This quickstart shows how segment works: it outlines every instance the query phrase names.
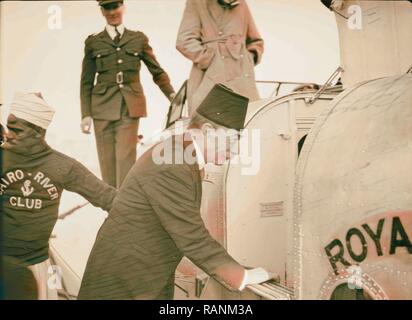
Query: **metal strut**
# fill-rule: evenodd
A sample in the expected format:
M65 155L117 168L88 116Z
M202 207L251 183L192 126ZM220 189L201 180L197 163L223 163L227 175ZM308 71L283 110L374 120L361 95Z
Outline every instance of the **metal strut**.
M338 76L344 71L342 67L339 66L329 78L322 86L314 95L313 97L308 100L308 101L309 104L313 104L326 89L331 86L332 83L334 79Z

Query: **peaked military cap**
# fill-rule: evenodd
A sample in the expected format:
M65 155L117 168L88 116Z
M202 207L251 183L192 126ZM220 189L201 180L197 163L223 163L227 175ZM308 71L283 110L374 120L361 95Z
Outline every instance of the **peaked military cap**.
M244 128L245 119L246 117L249 100L248 98L236 93L232 90L221 84L216 84L199 106L196 111L199 114L205 118L219 125L229 128L240 130Z
M103 7L107 9L109 9L113 6L115 9L116 5L117 4L123 4L123 0L97 0L98 4Z

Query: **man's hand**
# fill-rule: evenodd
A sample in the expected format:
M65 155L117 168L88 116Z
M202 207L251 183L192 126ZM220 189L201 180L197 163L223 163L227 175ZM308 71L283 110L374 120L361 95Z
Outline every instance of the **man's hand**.
M88 116L86 117L84 117L81 122L81 128L82 132L86 134L90 134L91 132L92 118Z
M239 290L243 290L247 285L259 284L270 280L273 280L277 282L280 282L280 276L274 273L269 272L262 268L256 268L249 270L245 270L245 275L242 284L239 289Z
M256 51L255 50L251 50L250 52L249 50L249 53L252 57L252 59L254 63L255 67L257 65L258 61L258 55Z
M169 96L169 100L171 103L176 96L176 93L171 93Z

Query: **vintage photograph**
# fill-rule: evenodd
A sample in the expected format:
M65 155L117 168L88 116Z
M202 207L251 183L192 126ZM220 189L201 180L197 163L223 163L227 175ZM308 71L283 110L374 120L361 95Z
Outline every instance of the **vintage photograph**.
M412 0L117 0L57 1L0 1L0 300L94 300L235 301L235 307L205 305L199 310L163 304L157 315L218 315L255 313L254 300L412 300Z

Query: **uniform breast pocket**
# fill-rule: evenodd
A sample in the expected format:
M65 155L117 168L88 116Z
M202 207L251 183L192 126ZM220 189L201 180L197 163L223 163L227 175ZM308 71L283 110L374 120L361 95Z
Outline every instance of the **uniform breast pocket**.
M135 69L140 69L141 51L137 48L126 48L125 51L125 63L127 64L127 68L130 69L137 70Z
M114 60L114 56L111 51L110 49L106 49L102 50L98 50L94 51L93 56L96 62L96 66L97 72L101 72L109 70L111 65L113 65L115 61Z
M135 48L126 48L125 50L129 58L132 59L136 60L136 59L140 60L140 57L141 53L139 49Z

